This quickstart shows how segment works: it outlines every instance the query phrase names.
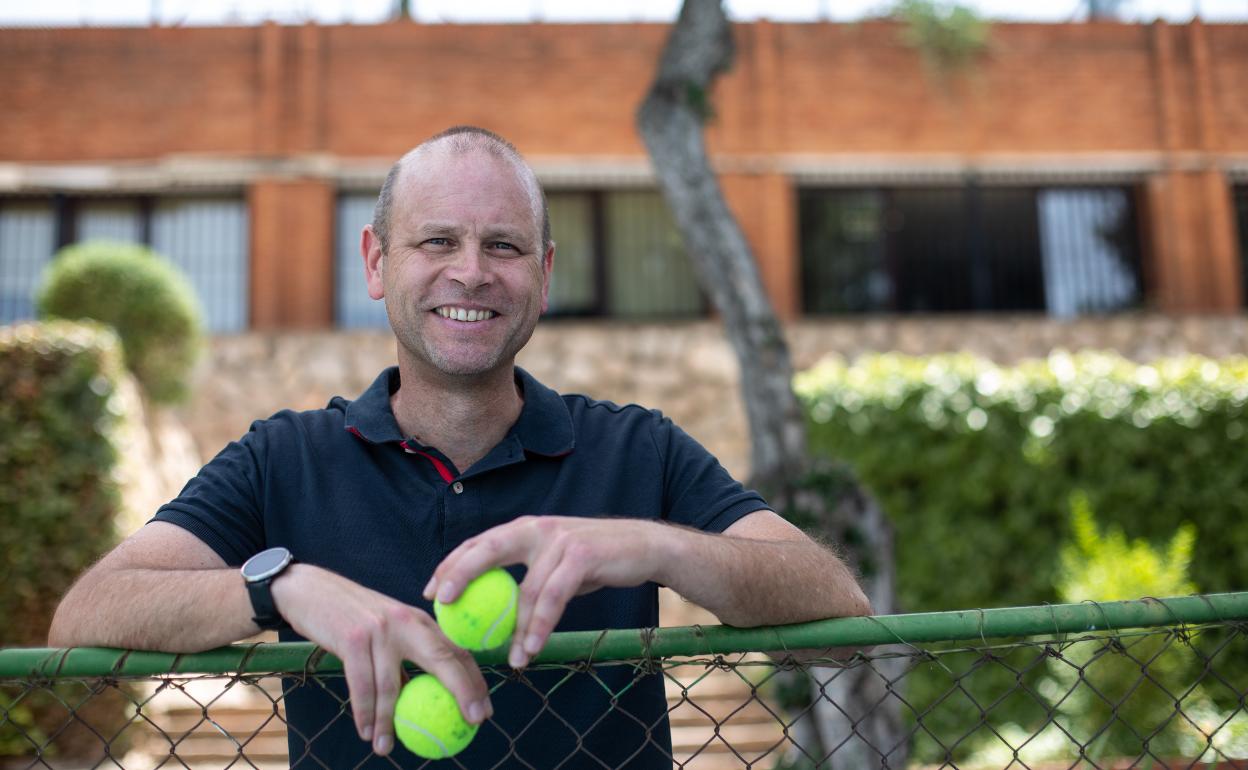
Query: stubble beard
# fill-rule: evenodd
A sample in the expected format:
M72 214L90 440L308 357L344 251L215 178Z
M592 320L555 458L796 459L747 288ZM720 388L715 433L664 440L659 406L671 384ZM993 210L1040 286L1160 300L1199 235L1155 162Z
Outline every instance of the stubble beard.
M509 371L516 355L528 342L536 326L536 317L530 322L509 329L501 342L491 349L483 349L476 345L470 346L447 342L444 347L433 342L432 336L422 335L419 324L398 320L391 314L390 323L400 347L411 362L434 370L442 375L452 377L471 377L485 375L505 365Z

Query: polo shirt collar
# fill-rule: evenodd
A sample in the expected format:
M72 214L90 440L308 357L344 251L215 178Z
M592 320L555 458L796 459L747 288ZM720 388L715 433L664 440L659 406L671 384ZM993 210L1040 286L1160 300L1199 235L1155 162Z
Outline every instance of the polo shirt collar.
M400 442L405 439L393 414L389 397L398 389L400 381L398 366L386 368L359 397L348 404L345 415L346 429L369 442L375 443Z
M526 451L547 456L561 456L573 452L575 441L572 419L564 400L558 393L542 384L520 367L515 367L516 377L521 387L525 402L520 417L510 432Z
M565 403L558 393L542 384L520 367L515 367L515 376L521 387L525 402L520 416L508 435L514 437L525 451L547 456L559 456L568 454L574 449L575 443L572 420ZM391 409L390 396L398 389L400 382L398 366L385 369L364 392L347 406L345 417L346 429L372 443L401 442L405 440Z

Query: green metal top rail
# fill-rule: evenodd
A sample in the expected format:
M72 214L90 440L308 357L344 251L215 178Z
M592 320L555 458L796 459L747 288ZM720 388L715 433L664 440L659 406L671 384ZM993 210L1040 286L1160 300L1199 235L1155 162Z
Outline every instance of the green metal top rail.
M893 644L942 642L1039 635L1072 634L1185 624L1248 621L1248 592L1157 599L925 613L824 620L786 626L751 628L704 626L555 633L533 663L600 662L732 654L746 652L860 647ZM0 679L69 678L106 676L211 675L288 672L342 673L342 661L309 643L239 644L195 654L179 654L95 648L52 649L22 648L0 650ZM482 665L505 665L506 648L475 655Z

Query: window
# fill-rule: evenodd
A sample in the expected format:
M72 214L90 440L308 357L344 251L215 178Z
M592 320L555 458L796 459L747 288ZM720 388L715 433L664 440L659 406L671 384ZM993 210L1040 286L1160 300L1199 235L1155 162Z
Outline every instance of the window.
M594 312L601 288L598 282L598 269L595 254L600 247L594 240L601 224L596 222L600 208L593 195L580 193L556 193L548 195L548 208L552 224L552 236L556 243L556 258L551 280L548 311L553 315L585 315Z
M166 198L156 200L151 210L150 222L151 246L185 274L196 292L204 311L206 327L213 332L235 332L247 329L249 316L248 220L245 205L241 199Z
M339 196L336 215L335 272L335 318L339 327L348 329L385 328L389 325L383 302L369 298L360 249L360 237L364 226L371 223L377 196L375 192L362 193L345 193Z
M38 289L43 271L55 250L56 238L56 218L50 201L0 200L0 325L33 318L35 314L34 297Z
M94 198L55 196L50 200L0 200L0 323L34 317L33 297L43 269L60 246L94 239L147 244L179 268L188 279L204 310L206 328L213 332L229 332L247 329L249 296L247 210L241 197L168 197Z
M803 306L807 313L1042 311L1058 316L1118 310L1138 305L1141 297L1138 245L1130 191L1119 188L1062 188L988 187L970 183L961 187L931 188L804 190L799 195Z
M1042 191L1038 198L1045 292L1050 314L1067 318L1081 313L1110 311L1135 305L1141 293L1139 263L1136 247L1136 225L1128 196L1122 190L1059 189Z
M556 317L601 316L638 319L702 316L706 308L677 229L659 193L652 191L554 191L547 194L556 254L549 299L548 315ZM368 298L359 253L359 232L371 220L377 193L343 193L338 200L336 258L336 319L343 328L383 328L388 324L383 303Z
M548 195L556 257L551 290L550 314L557 316L594 315L636 319L695 317L703 315L706 307L674 221L660 195L655 191L629 190L625 191L560 191Z
M149 239L143 235L143 210L140 202L135 200L83 200L76 205L76 240L80 242L92 240L109 240L130 243L146 243Z
M611 192L605 196L604 240L607 279L605 312L617 317L635 318L700 316L704 305L679 233L665 203L659 194L646 191Z

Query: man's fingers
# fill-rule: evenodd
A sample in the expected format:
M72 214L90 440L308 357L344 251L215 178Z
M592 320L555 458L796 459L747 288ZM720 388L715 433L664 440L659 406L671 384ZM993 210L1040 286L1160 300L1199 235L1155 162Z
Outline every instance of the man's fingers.
M470 581L493 567L524 562L530 550L531 538L524 535L528 528L528 516L494 528L463 543L440 563L424 592L425 598L445 603L455 601Z
M577 595L584 577L584 567L565 556L550 576L538 596L520 642L526 659L531 658L539 652L558 623L570 599Z
M357 732L363 740L370 742L374 741L374 713L375 705L374 668L372 659L371 642L360 633L353 632L346 644L346 648L338 655L342 659L350 700L351 708Z
M517 620L508 658L510 665L514 668L521 668L526 664L530 656L525 653L523 644L536 602L543 592L550 575L559 567L563 553L563 542L557 540L549 545L528 568L524 579L520 586L517 604Z
M454 695L464 719L474 724L479 724L493 714L486 683L480 669L471 653L452 644L435 625L429 633L410 639L407 656L424 671L436 677Z
M375 638L372 658L375 696L372 745L375 753L382 756L389 754L394 744L393 717L400 684L402 662L395 657L386 646L387 640L380 638Z

